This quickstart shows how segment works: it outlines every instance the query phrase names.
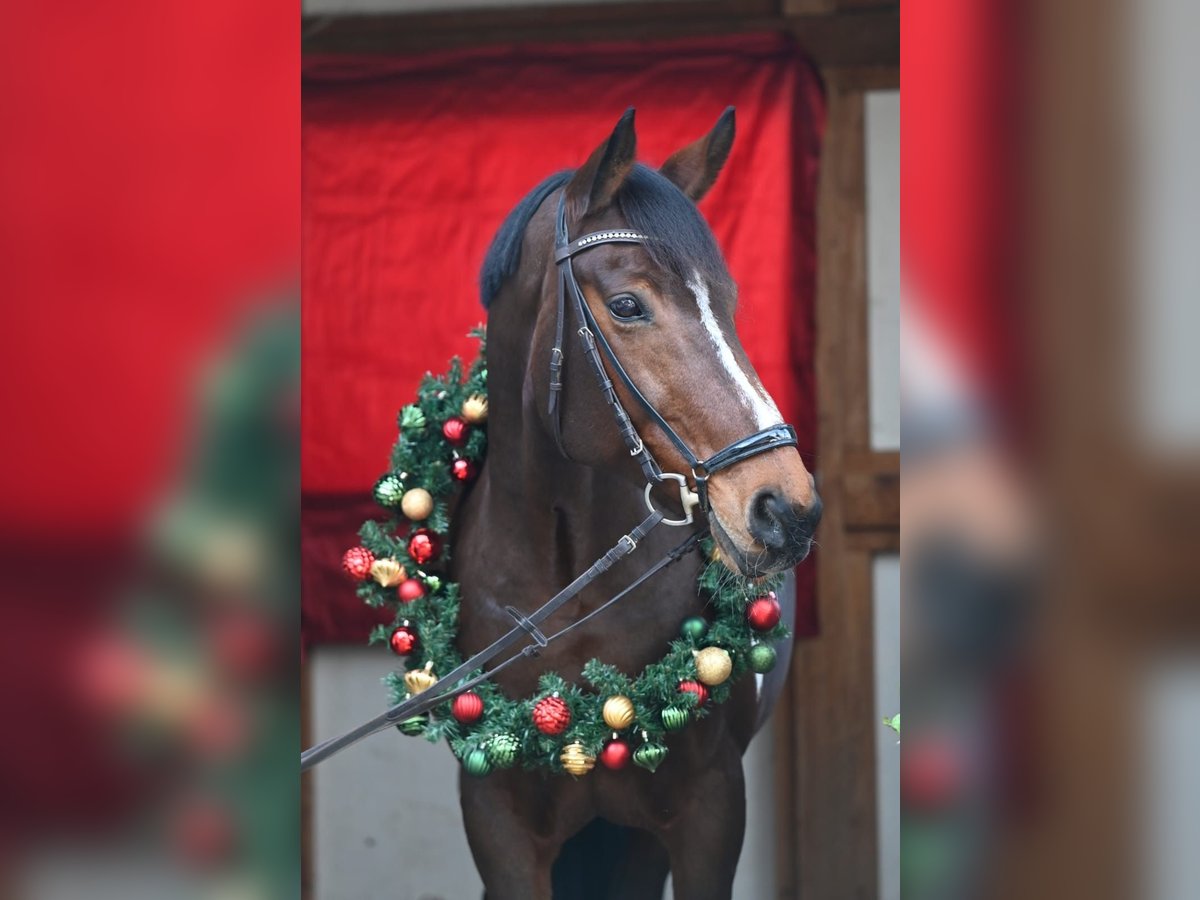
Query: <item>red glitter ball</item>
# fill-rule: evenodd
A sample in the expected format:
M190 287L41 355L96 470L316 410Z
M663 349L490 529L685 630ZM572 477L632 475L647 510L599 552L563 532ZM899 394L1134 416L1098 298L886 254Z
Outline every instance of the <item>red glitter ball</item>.
M375 560L373 554L363 546L349 548L344 554L342 560L342 566L345 572L357 580L364 580L369 577L371 567Z
M535 725L542 733L553 736L563 733L571 723L571 715L569 707L559 696L549 696L538 701L532 712L532 717Z
M459 458L453 461L451 468L452 476L457 480L464 482L468 481L474 477L475 473L475 466L468 460Z

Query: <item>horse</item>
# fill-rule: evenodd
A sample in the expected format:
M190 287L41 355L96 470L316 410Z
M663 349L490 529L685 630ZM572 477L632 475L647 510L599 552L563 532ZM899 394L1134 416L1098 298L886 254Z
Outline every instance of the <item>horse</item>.
M571 260L580 297L632 383L615 378L615 393L652 458L706 495L707 522L725 565L751 578L795 567L808 553L821 509L814 482L793 444L759 450L699 482L676 438L703 460L745 437L784 422L737 339L733 319L737 291L714 237L695 205L713 185L732 148L736 121L730 107L708 134L672 155L658 171L637 162L634 112L630 108L580 168L547 177L509 213L486 253L480 280L487 315L489 416L487 457L456 518L452 575L462 587L458 649L467 657L512 628L508 605L527 613L574 578L645 514L646 476L630 452L581 346L561 342L561 259L556 259L556 236L563 226L570 236L631 233L647 240L599 242ZM585 779L510 769L459 781L465 833L489 900L551 900L555 860L572 848L594 857L599 846L577 846L602 822L621 831L621 839L603 843L615 858L602 860L608 897L660 899L669 872L679 900L729 899L744 832L745 804L742 758L759 720L755 679L743 677L726 703L671 738L669 758L657 771L597 769ZM594 656L633 676L659 657L685 618L703 612L695 581L701 562L694 553L628 596L617 610L595 618L536 656L498 672L494 681L510 696L529 695L547 670L578 681L584 662ZM556 612L547 630L556 630L603 603L629 582L618 566L587 587L574 607ZM661 529L642 539L646 560L662 555L680 539L675 529ZM671 503L660 487L655 502Z

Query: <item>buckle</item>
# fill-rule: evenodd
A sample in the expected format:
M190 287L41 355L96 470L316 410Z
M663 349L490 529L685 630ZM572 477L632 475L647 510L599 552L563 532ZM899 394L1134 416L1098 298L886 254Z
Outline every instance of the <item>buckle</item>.
M684 512L684 518L678 519L663 518L663 524L674 526L680 526L692 524L694 520L693 509L700 504L699 496L689 488L686 477L677 473L661 473L660 480L671 479L678 483L681 504ZM652 482L646 485L644 497L647 508L652 512L657 511L651 500L651 492L654 486Z

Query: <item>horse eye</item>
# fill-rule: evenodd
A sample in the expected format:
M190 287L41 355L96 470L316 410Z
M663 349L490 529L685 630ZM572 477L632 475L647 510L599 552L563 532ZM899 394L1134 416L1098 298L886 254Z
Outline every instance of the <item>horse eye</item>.
M612 315L619 319L632 319L641 317L643 313L642 309L636 298L628 294L622 294L610 300L608 306Z

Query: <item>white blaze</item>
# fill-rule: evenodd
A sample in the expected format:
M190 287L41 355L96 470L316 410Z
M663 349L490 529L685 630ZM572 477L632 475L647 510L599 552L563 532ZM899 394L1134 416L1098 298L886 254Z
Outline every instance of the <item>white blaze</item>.
M760 430L781 423L783 419L777 407L756 379L752 380L740 365L714 316L711 306L708 289L698 273L694 273L687 285L696 298L702 323L722 365L741 392L743 401L753 413Z

